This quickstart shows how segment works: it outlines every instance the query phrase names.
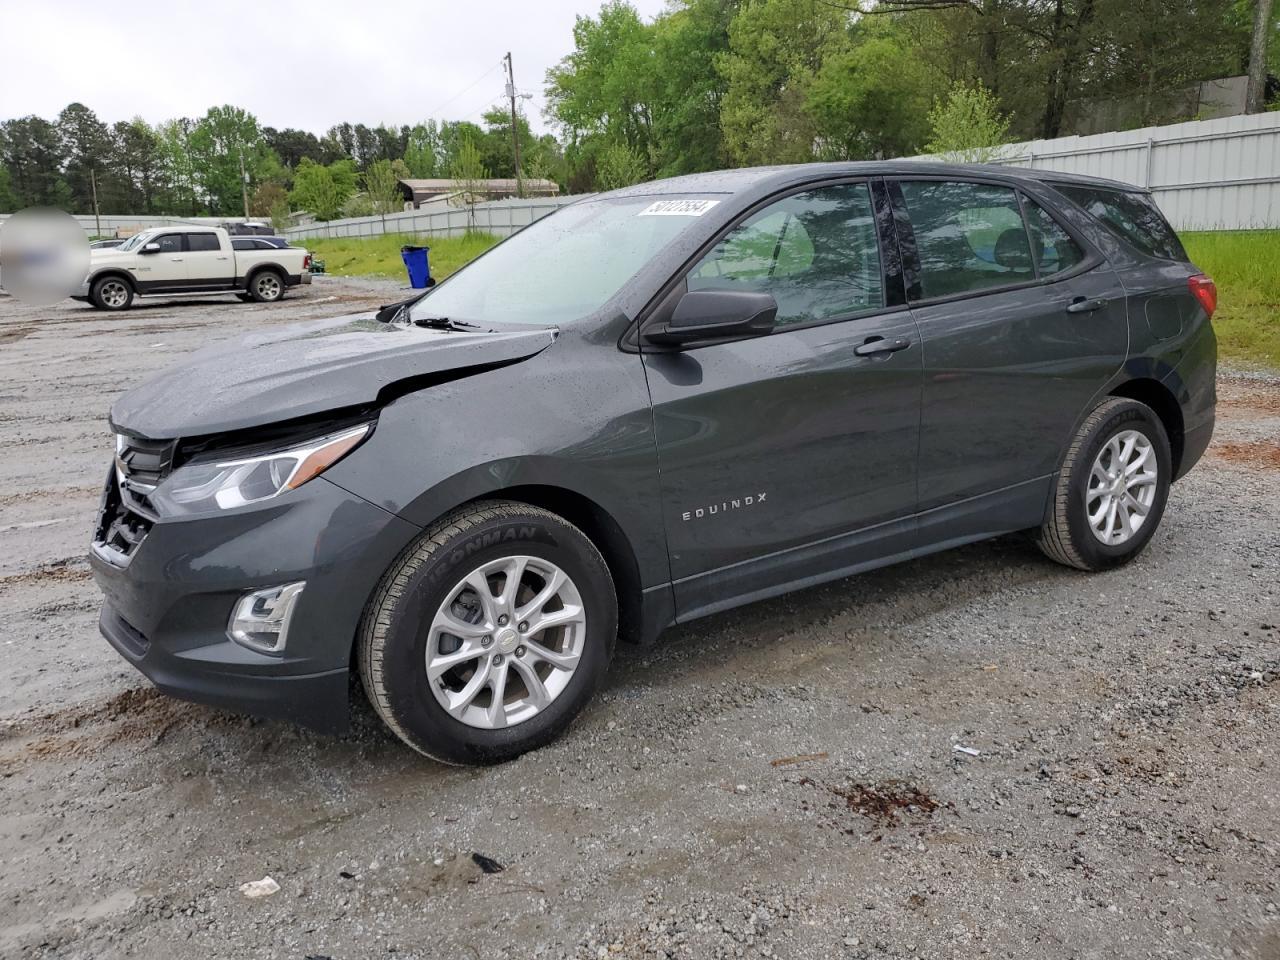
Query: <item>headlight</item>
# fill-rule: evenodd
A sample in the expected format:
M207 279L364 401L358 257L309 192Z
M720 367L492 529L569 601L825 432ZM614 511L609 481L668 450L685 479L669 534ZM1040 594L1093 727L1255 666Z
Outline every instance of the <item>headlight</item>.
M359 445L371 431L370 423L349 429L285 449L256 456L233 459L190 462L178 468L158 487L152 498L163 513L197 513L221 509L230 509L267 500L300 486L319 475Z

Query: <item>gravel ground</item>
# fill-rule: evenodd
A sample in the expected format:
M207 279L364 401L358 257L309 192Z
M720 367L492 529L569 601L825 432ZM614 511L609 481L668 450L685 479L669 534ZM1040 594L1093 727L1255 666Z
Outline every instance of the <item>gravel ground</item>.
M83 557L110 451L104 416L114 395L197 346L259 326L359 309L394 298L395 285L321 280L278 306L242 305L232 300L148 301L120 318L70 304L36 310L0 296L0 772L0 956L265 958L718 957L1280 958L1280 381L1264 374L1223 377L1218 436L1208 457L1173 492L1163 528L1139 562L1093 577L1053 566L1022 538L1004 538L762 603L668 632L654 649L622 648L606 690L559 743L497 769L436 767L393 741L362 705L354 734L336 740L158 697L96 634L97 595ZM269 874L281 890L249 900L237 888Z

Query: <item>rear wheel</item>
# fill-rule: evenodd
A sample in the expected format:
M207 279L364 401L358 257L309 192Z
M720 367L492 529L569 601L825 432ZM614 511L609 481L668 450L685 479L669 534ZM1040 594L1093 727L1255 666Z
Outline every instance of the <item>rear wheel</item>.
M119 277L110 276L101 278L95 281L91 288L90 299L94 306L106 310L115 311L127 309L131 305L134 295L133 287L129 282Z
M262 270L250 279L248 291L253 300L260 302L274 302L279 300L283 297L285 289L284 281L280 274L273 270Z
M1039 530L1038 544L1048 557L1069 566L1094 571L1121 565L1134 558L1149 543L1163 515L1172 475L1170 445L1161 421L1149 407L1135 400L1112 397L1098 406L1086 417L1068 451L1056 480L1050 515Z
M415 750L449 763L490 763L510 759L555 739L570 723L602 682L613 652L617 630L617 604L612 580L601 554L580 530L549 511L514 502L480 502L443 518L392 565L366 611L358 644L359 668L369 699L388 726Z

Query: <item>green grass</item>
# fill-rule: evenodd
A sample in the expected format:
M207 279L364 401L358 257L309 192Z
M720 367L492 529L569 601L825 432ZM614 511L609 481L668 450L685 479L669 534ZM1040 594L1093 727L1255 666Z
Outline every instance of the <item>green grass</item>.
M488 234L473 233L459 238L416 238L410 235L389 235L366 238L309 238L296 241L326 262L326 273L338 276L375 276L406 280L406 273L400 251L402 244L427 245L431 274L438 280L442 280L497 243L499 238Z
M1213 320L1218 337L1220 354L1223 359L1280 368L1280 230L1265 231L1236 231L1192 232L1181 235L1192 261L1215 281L1218 291L1218 307Z

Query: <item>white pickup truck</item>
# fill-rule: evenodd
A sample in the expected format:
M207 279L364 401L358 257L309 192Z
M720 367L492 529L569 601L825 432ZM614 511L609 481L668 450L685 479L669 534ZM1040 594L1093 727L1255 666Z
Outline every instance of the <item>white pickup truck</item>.
M91 250L87 279L74 299L86 301L103 310L124 310L140 295L235 292L243 300L270 302L281 299L288 287L311 282L310 254L303 248L236 249L227 231L218 227L172 226L143 231L117 247Z

